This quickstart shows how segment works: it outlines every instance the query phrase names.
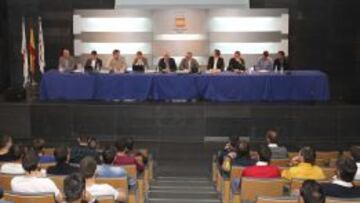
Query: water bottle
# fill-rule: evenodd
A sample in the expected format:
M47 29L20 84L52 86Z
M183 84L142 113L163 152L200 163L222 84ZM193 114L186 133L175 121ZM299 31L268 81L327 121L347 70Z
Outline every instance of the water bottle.
M274 72L277 73L278 71L278 65L275 65Z
M284 66L282 64L280 67L280 73L283 74L284 72Z

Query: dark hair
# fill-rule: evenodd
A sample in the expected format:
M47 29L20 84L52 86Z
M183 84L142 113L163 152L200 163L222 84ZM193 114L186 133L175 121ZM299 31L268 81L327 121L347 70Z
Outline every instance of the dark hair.
M235 135L231 135L233 136L229 136L229 141L231 146L235 148L238 147L239 141L239 136Z
M221 55L221 51L219 49L215 49L214 51L215 55L220 56Z
M120 138L122 139L119 139L116 141L115 146L118 152L122 152L126 150L126 140L124 138Z
M76 201L82 198L83 194L85 190L85 186L86 184L85 179L82 175L78 173L75 173L68 176L64 179L64 190L65 200L68 202Z
M279 54L283 56L285 56L285 52L283 51L278 51L278 55Z
M80 171L82 175L86 178L90 178L94 176L97 167L97 163L96 161L93 157L89 156L88 156L84 158L80 161Z
M115 54L120 53L120 50L116 49L114 50L113 50L112 54Z
M347 157L341 157L341 158L337 160L336 165L337 171L340 179L346 182L352 182L358 169L357 168L356 162L351 158Z
M94 51L91 51L91 55L97 55L97 51L96 50L92 50Z
M303 199L305 203L325 203L325 198L326 200L325 194L321 185L315 181L313 180L305 180L301 188L300 189L300 194Z
M261 146L257 151L259 156L259 161L261 161L265 162L270 163L271 159L272 153L269 147L265 145Z
M303 147L300 151L300 154L303 158L305 163L309 163L313 165L315 164L316 158L316 153L314 149L309 146L305 146L307 147Z
M112 164L116 155L116 150L113 148L111 147L109 147L105 149L102 153L103 159L103 163L108 164Z
M134 149L134 140L131 138L127 138L125 141L126 149L130 151Z
M240 51L235 51L235 53L233 54L241 55Z
M250 146L248 142L243 140L239 142L237 150L238 153L237 153L239 157L250 157Z
M94 137L90 137L87 139L88 145L90 148L96 149L97 139ZM92 146L92 142L95 142L95 146Z
M25 149L22 145L16 144L14 145L10 148L10 151L9 151L12 156L13 156L14 160L21 160L23 157Z
M269 56L269 52L268 51L264 51L263 54L266 58L267 57Z
M80 142L85 143L86 142L87 144L88 138L85 134L80 134L78 138Z
M55 148L54 155L55 159L58 164L66 163L67 159L68 159L69 151L67 147L62 146Z
M65 51L69 51L69 52L71 51L67 48L61 48L60 52L60 56L62 56L64 52Z
M37 152L33 150L29 150L28 152L24 154L24 156L22 160L22 164L23 168L25 171L31 173L29 172L36 171L38 168L39 158Z
M42 152L43 149L45 144L45 140L41 138L37 138L33 140L33 146L34 150L38 153Z
M0 142L0 149L4 148L12 139L12 137L8 135L3 135L2 137L1 135Z
M137 50L136 55L142 55L144 54L140 51L138 51Z
M360 146L352 146L350 150L351 155L352 157L355 161L356 162L360 162Z
M266 134L266 138L269 143L279 144L278 143L278 134L277 130L273 129L268 129L270 130L267 130Z

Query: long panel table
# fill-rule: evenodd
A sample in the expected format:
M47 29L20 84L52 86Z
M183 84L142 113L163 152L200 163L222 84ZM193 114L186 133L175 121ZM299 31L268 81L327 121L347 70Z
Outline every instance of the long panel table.
M203 99L211 101L230 102L247 101L245 102L262 101L327 101L329 98L329 88L327 75L319 71L292 71L284 74L274 73L263 73L241 74L226 72L218 74L166 74L154 73L150 74L132 73L115 75L117 74L61 73L54 71L49 71L43 75L40 88L40 99L44 101L49 100L100 100L104 101L121 100L134 100L141 101L150 100L199 99Z

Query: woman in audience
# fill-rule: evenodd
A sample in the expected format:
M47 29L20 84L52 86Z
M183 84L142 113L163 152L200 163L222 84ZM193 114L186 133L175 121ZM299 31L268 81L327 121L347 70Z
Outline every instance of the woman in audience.
M11 181L11 187L13 192L32 194L41 193L54 193L55 197L57 201L62 201L62 195L60 191L52 180L48 178L44 177L44 175L39 169L39 158L36 152L30 149L24 156L22 160L22 165L26 173L24 176L18 176L14 177Z
M147 158L144 154L139 151L135 149L134 144L135 146L134 140L131 138L126 138L125 144L126 146L127 155L137 158L137 160L141 159L143 164L146 165L147 163Z
M316 152L310 147L303 147L300 151L298 156L297 156L292 159L290 164L294 166L289 169L282 172L282 177L286 179L290 180L294 178L299 179L303 179L322 180L326 178L321 168L315 165L316 157Z
M68 176L64 179L64 193L65 199L67 203L87 203L90 195L87 194L85 188L86 183L85 179L81 174L75 173Z
M10 152L10 148L11 148L13 143L12 141L12 137L7 135L2 135L0 139L0 162L5 162L14 161L14 157L12 156Z
M54 152L54 156L56 161L56 165L54 166L52 166L47 169L47 173L53 175L68 175L79 171L80 170L76 167L70 165L69 162L70 157L69 153L69 149L66 147L60 146L62 147L57 147Z
M22 166L22 163L21 163L24 153L25 149L21 146L16 144L12 146L10 150L11 155L13 156L15 161L13 162L8 162L1 165L1 167L0 172L6 174L14 174L18 175L25 174L25 172Z
M55 160L54 156L49 155L45 155L43 151L45 144L45 140L40 138L38 138L33 140L33 147L36 152L37 152L40 159L39 162L42 163L54 163L55 161Z
M305 180L300 190L300 203L325 203L326 197L324 192L323 189L320 184L313 180Z
M251 157L250 152L250 144L246 141L240 141L237 148L236 153L236 158L233 159L233 165L238 166L251 166L255 164L257 160L253 160ZM234 153L232 152L228 154L231 156Z
M355 162L356 162L357 168L357 172L354 179L356 180L360 180L360 146L352 146L350 150L351 155Z
M118 166L129 165L136 165L136 166L138 173L140 173L144 170L144 166L143 164L138 162L135 158L126 154L126 141L125 139L121 139L117 141L116 142L115 147L116 145L117 153L114 161L114 165L120 165Z
M360 187L357 187L353 185L354 177L356 173L357 169L356 162L352 159L348 157L343 157L338 160L336 164L337 170L337 175L335 179L330 183L323 184L322 186L327 197L328 196L340 198L360 198Z

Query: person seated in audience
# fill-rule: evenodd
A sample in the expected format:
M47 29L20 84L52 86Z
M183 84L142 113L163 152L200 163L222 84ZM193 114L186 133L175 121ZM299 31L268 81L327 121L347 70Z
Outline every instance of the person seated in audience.
M97 51L93 50L91 53L90 58L87 59L85 65L85 70L88 71L92 72L93 71L100 71L102 67L102 61L98 56Z
M13 192L29 194L44 193L54 193L55 197L57 201L62 201L62 195L57 187L54 182L50 179L45 177L45 175L39 169L39 158L37 154L34 150L29 150L24 156L22 160L22 165L26 173L24 176L15 176L11 181L11 188Z
M239 136L235 135L229 137L229 142L225 144L225 145L224 149L218 152L218 162L221 166L223 163L223 161L226 156L230 153L233 152L232 155L234 155L230 158L234 159L236 157L236 153L238 149L239 140Z
M268 51L264 51L262 55L258 60L256 65L255 68L258 71L263 71L261 70L268 71L273 71L273 61L271 57L270 58L269 53Z
M303 179L322 180L326 178L324 174L323 170L319 167L315 165L316 157L316 153L314 149L310 147L303 147L300 151L298 156L296 156L292 159L290 164L293 166L287 170L282 171L282 177L286 179L290 180L294 178L299 179Z
M56 161L56 165L55 166L51 166L47 169L47 173L53 175L68 175L72 173L78 172L79 170L78 168L70 165L69 162L70 157L69 153L69 149L67 147L59 146L61 147L57 147L54 152L54 156Z
M284 71L285 70L288 70L289 68L288 58L286 56L284 51L280 51L277 53L277 57L274 61L273 68L274 70L278 69L276 70L281 70L282 67Z
M136 56L132 64L133 71L136 72L145 72L145 70L149 68L148 60L147 59L140 50L136 54Z
M269 129L266 133L266 139L268 146L270 149L272 153L272 159L284 159L288 158L288 153L286 147L282 146L279 146L278 135L278 131L274 129Z
M66 49L62 49L60 58L59 59L59 63L58 67L60 72L70 72L74 70L76 66L76 63L74 57L72 57L69 50L65 48Z
M99 163L99 158L96 150L88 146L88 139L86 135L80 135L78 139L77 138L78 143L77 145L71 148L70 157L70 163L79 164L82 159L87 156L89 156L94 157Z
M354 178L357 170L357 166L355 161L351 158L347 157L343 157L339 159L338 159L336 164L337 172L336 178L331 182L333 183L328 183L322 184L322 186L326 195L327 196L339 198L360 198L360 187L357 187L353 185Z
M221 51L217 49L215 49L213 55L214 56L209 57L208 61L207 70L215 72L220 72L224 71L225 65L224 59L221 56Z
M255 160L251 158L250 151L250 144L246 141L240 141L236 150L236 157L232 159L234 160L232 162L234 166L242 166L246 167L247 166L251 166L255 165L256 161ZM233 153L234 152L229 152L230 157Z
M115 200L123 202L126 200L126 195L125 191L121 190L117 190L115 189L111 186L107 184L96 184L96 179L95 179L97 164L96 160L92 157L88 156L81 160L80 165L80 172L84 177L86 180L86 190L92 197L96 199L96 197L101 196L113 196Z
M108 68L110 69L110 72L115 73L125 73L126 71L127 66L125 58L120 54L120 50L116 49L115 49L112 54L112 58L110 60L108 64Z
M159 71L162 72L167 73L172 72L176 72L177 68L177 66L174 58L170 57L170 55L167 51L161 59L160 59L158 63Z
M2 135L0 139L0 162L8 162L13 161L15 160L13 156L10 152L10 150L13 144L12 139L12 137L7 135Z
M6 174L14 174L18 175L25 174L25 170L23 169L22 164L21 162L25 152L25 148L22 146L16 144L11 147L10 152L14 158L14 162L6 162L1 165L1 167L0 172Z
M33 140L33 147L36 152L37 152L40 159L40 163L54 163L55 161L55 160L54 156L50 155L45 155L43 151L45 144L45 140L40 138L38 138Z
M141 161L138 161L144 164L145 165L146 165L148 160L147 161L148 157L147 156L134 148L134 144L135 144L133 139L131 138L126 138L125 142L127 155L134 157L138 160L141 159Z
M138 162L134 157L127 155L126 150L126 141L125 139L121 139L117 141L116 140L115 146L117 150L117 153L114 161L114 165L122 166L127 165L136 165L137 171L139 173L143 172L144 168L144 166L143 164Z
M89 148L97 150L97 139L94 137L88 137L88 144Z
M199 70L200 66L198 62L193 56L192 52L187 52L185 56L181 61L179 67L180 70L185 70L191 73L195 73L199 72Z
M85 190L86 183L85 179L82 175L78 173L73 173L75 174L71 174L64 179L64 198L66 201L66 203L81 203L90 202L86 200L91 199L90 195L86 193L86 188Z
M354 179L358 181L360 180L360 146L352 146L350 150L351 155L355 162L356 162L357 168L357 172Z
M240 51L235 51L234 56L230 59L228 68L227 69L228 71L237 72L241 72L245 71L246 67L245 69L245 61L242 57Z
M326 197L326 196L321 185L315 181L313 180L305 180L300 189L300 196L299 203L325 203Z

